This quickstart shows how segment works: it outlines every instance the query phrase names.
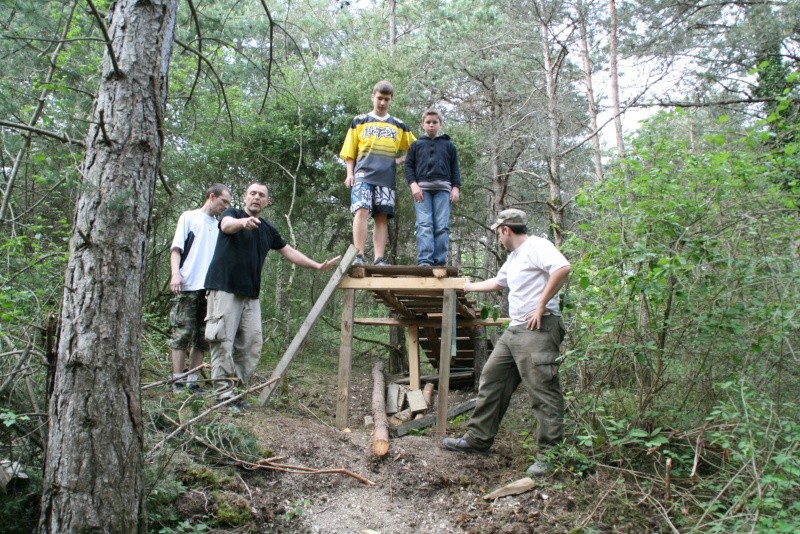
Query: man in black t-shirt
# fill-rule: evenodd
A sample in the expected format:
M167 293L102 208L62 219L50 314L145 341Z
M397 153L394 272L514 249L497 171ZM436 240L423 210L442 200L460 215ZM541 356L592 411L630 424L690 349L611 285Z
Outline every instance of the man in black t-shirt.
M269 250L276 250L286 259L299 266L325 271L339 262L340 256L318 263L287 244L273 225L258 216L269 203L268 187L257 182L248 186L244 201L244 210L229 208L223 212L219 226L220 231L215 250L204 284L208 292L208 314L206 320L206 337L211 345L211 361L215 392L219 401L226 400L235 395L233 388L239 383L246 382L254 370L260 358L263 341L261 326L261 309L258 299L261 283L261 272Z

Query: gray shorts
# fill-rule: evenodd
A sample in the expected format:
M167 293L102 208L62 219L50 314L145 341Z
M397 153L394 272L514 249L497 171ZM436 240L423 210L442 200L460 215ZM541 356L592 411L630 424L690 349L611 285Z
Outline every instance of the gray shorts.
M387 214L387 219L393 218L395 214L395 201L396 191L394 187L372 185L364 182L359 182L354 184L351 190L351 213L355 213L359 209L367 208L373 216L377 213L383 213Z

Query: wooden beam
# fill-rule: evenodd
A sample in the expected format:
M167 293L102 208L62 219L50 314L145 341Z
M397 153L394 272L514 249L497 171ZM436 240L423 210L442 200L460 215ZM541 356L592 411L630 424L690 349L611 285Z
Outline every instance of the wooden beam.
M412 430L419 430L433 425L437 418L437 414L428 414L422 418L407 422L395 428L393 432L396 437L401 437L407 434ZM458 415L468 411L474 409L477 399L474 398L451 408L447 412L447 420L451 419Z
M441 324L441 318L418 319L406 319L386 318L383 317L379 318L354 318L355 324L377 326L407 326L414 325L418 327L439 327ZM463 327L496 326L503 326L509 322L511 318L499 318L496 320L486 319L488 320L464 320L459 316L456 323L459 328Z
M339 283L356 257L357 251L355 247L351 245L334 271L328 283L320 295L272 374L270 380L282 377L292 360L299 351L308 334L321 315L328 302L335 292ZM259 397L260 405L265 405L271 395L280 383L276 379L273 383L263 389Z
M375 277L360 278L344 277L339 283L339 289L393 290L409 289L428 290L463 290L467 278L445 278L441 279L421 277L391 278Z
M457 301L456 304L457 309L460 314L474 320L476 317L475 311L471 308L467 307L466 305L459 301Z
M453 336L455 328L456 294L456 289L446 289L444 293L442 312L442 326L439 365L439 381L436 436L441 439L446 434L449 387L450 360L453 349Z
M406 329L407 341L407 347L409 362L409 383L410 389L415 390L420 389L420 373L419 342L419 334L417 326L411 325Z
M339 357L338 380L338 387L335 426L341 430L348 427L349 415L350 380L352 361L353 322L355 303L355 290L350 289L343 292L343 304L341 326L341 337Z
M389 291L378 291L374 293L379 296L386 304L400 314L407 318L412 319L416 317L415 313L407 308L404 304L397 300L395 296Z

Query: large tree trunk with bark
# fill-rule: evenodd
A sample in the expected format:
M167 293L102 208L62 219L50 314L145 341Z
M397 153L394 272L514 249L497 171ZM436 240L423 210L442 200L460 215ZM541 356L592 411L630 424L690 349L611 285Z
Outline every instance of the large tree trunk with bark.
M140 342L145 248L163 142L162 115L165 101L166 81L175 29L177 0L120 0L112 5L101 81L86 142L86 152L82 168L83 187L77 206L65 283L55 381L49 409L50 423L39 532L145 532L143 477L143 430L140 399Z

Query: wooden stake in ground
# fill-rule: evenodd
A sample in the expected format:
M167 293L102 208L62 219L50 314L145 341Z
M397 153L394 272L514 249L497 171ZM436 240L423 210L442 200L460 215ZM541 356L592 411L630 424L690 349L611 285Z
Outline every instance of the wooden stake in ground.
M381 458L389 452L389 444L388 423L385 408L385 381L383 372L384 364L381 360L374 364L372 372L373 380L372 408L374 427L372 438L372 453Z

